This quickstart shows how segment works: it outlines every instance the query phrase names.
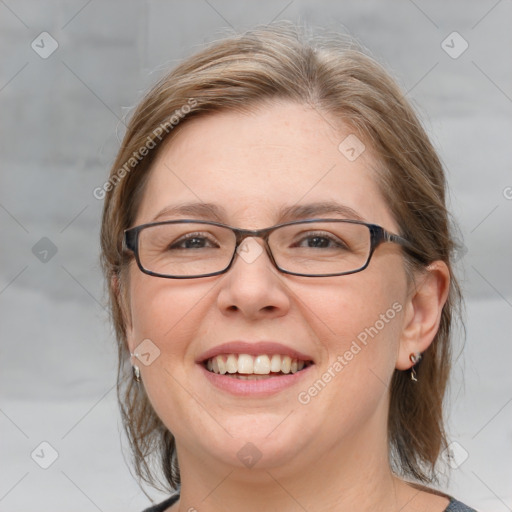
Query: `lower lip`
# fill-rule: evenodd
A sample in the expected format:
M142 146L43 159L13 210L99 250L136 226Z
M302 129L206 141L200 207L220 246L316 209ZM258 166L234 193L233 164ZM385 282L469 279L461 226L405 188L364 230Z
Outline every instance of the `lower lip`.
M309 371L313 365L308 366L302 370L292 374L285 374L285 375L256 380L243 380L211 372L205 368L201 363L199 365L205 376L214 386L222 390L238 396L264 396L274 394L291 387L300 382Z

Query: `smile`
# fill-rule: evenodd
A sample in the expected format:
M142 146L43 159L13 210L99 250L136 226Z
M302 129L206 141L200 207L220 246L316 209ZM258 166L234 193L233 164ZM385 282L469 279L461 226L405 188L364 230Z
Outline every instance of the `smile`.
M289 374L294 374L308 366L312 362L302 360L285 355L274 354L270 355L264 354L259 355L239 354L222 354L208 359L205 364L208 371L217 374L226 375L234 378L252 380L261 379Z

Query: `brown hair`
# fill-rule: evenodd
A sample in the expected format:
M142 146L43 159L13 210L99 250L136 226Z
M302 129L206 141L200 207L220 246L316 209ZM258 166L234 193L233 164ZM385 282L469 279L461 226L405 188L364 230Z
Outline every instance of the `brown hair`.
M406 255L407 268L420 270L435 260L443 260L451 270L451 255L454 247L445 202L445 178L442 165L415 113L394 81L383 68L354 45L339 38L306 38L301 30L291 26L279 24L220 40L189 58L159 81L142 100L132 116L108 181L103 188L105 197L101 234L102 265L108 288L112 317L118 344L118 398L124 425L131 447L137 476L154 486L158 485L157 473L151 466L152 457L159 457L167 489L176 488L180 481L174 438L153 410L143 386L133 382L125 333L125 316L127 267L132 255L123 251L123 231L133 224L151 165L164 140L168 140L192 118L224 110L247 111L267 101L285 99L306 104L346 124L372 148L380 164L378 176L380 188L400 228L400 234L410 240L423 256L423 262ZM388 430L391 464L397 474L425 482L436 481L435 467L440 451L446 444L443 422L443 399L450 369L450 336L453 315L460 303L460 290L452 275L450 294L443 309L439 331L417 367L419 382L411 383L407 372L396 370L392 378Z

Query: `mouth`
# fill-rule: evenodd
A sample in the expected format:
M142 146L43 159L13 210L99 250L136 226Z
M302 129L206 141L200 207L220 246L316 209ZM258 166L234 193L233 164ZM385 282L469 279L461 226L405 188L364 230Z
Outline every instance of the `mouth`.
M260 354L256 355L244 354L227 353L217 355L207 359L202 362L205 369L211 373L241 380L263 380L297 373L302 371L313 364L313 361L294 358L288 355L272 354Z

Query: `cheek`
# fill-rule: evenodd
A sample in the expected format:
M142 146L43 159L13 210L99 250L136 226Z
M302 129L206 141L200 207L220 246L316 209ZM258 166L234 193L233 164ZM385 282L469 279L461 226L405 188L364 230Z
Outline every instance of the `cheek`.
M131 292L131 315L133 320L132 337L134 342L147 338L151 339L158 346L161 351L176 353L185 351L189 342L199 323L193 319L201 312L202 306L214 285L206 282L198 283L161 279L139 273L132 281Z
M322 365L325 370L350 380L350 386L359 387L361 379L380 378L384 383L389 380L394 370L399 344L405 306L406 288L405 274L398 272L385 272L375 266L360 273L342 277L336 282L331 282L325 286L312 288L297 295L304 296L302 314L308 318L308 325L312 326L322 347L323 356Z
M158 415L175 434L186 436L186 425L193 424L200 425L204 418L198 413L197 408L190 406L191 395L186 391L195 365L190 342L196 338L207 309L211 308L210 294L215 286L213 282L172 281L134 273L131 288L131 303L132 327L129 337L131 352L142 342L149 339L157 348L157 355L147 366L142 358L139 365L145 390L150 402Z
M165 404L181 394L177 392L190 377L190 372L196 369L195 359L197 348L192 342L200 338L202 329L210 327L206 321L213 306L212 297L222 280L222 276L216 278L196 280L173 280L161 279L134 272L130 291L131 295L130 303L132 326L128 335L131 352L145 340L150 340L156 347L155 351L158 355L151 364L146 366L143 358L141 369L143 381L150 399L160 396Z
M335 439L340 431L349 432L358 430L378 409L385 415L389 384L395 368L403 316L404 282L392 281L385 277L362 273L341 277L338 286L330 285L306 295L303 314L307 315L308 323L321 338L323 357L317 373L305 386L298 400L317 417L325 417L322 428L327 438L329 431Z

